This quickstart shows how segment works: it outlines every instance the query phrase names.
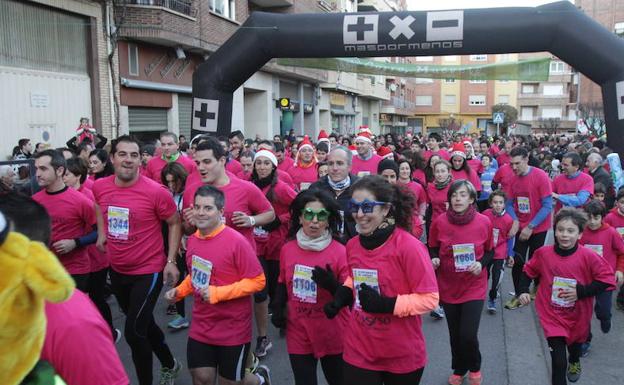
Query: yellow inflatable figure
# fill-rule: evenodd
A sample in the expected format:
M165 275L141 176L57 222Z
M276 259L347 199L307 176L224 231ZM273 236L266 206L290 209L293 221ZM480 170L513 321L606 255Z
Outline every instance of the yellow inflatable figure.
M2 385L19 384L38 361L45 336L46 322L44 311L44 301L58 303L68 299L74 290L74 282L55 256L42 243L31 241L22 234L8 231L8 225L0 212L0 376Z

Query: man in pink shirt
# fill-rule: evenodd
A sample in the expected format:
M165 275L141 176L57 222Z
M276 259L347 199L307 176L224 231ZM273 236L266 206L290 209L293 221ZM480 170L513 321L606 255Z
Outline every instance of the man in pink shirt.
M377 168L382 159L380 156L374 153L371 137L371 132L366 128L362 128L355 139L355 142L357 153L352 160L352 173L359 177L362 177L368 175L373 175L377 174Z
M282 171L287 172L289 168L294 165L294 161L292 158L285 156L284 147L283 143L274 143L275 153L276 157L278 161L278 169Z
M428 161L432 155L436 155L440 156L444 160L450 161L450 154L445 150L440 148L440 144L442 143L442 137L438 134L434 132L434 133L429 134L428 138L427 145L428 150L424 151L425 161Z
M179 162L186 170L189 175L195 170L195 165L193 161L179 151L178 137L173 132L165 132L160 134L160 139L162 154L158 157L155 156L149 160L146 166L144 175L161 184L161 172L168 162Z
M580 168L582 164L582 160L579 154L571 152L563 156L561 164L563 174L558 175L553 181L553 190L552 197L557 201L555 209L555 213L559 211L562 207L582 207L587 203L594 192L594 182L592 177L588 174L581 172Z
M44 189L33 195L33 199L45 207L52 220L52 235L49 246L59 259L67 271L72 275L78 288L84 292L88 292L88 284L91 267L87 245L94 243L97 233L94 232L95 216L92 202L81 193L65 185L63 178L66 172L66 162L62 154L55 150L46 150L35 155L36 176L38 184Z

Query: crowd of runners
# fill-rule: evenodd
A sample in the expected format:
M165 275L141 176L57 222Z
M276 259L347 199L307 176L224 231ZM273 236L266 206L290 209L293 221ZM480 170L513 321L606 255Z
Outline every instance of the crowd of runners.
M46 332L37 367L22 368L25 385L45 364L69 385L126 385L130 382L114 346L123 336L130 347L139 385L172 385L182 368L189 368L194 385L231 384L271 384L269 367L260 363L272 348L268 328L279 328L286 339L294 385L316 385L318 361L329 385L418 385L428 360L420 317L424 315L447 321L450 343L448 385L485 383L478 336L480 317L529 305L533 301L552 356L552 385L576 382L581 376L581 358L591 351L591 317L597 316L602 334L610 332L613 296L617 307L624 310L624 293L616 291L624 278L624 189L617 191L606 156L611 152L600 139L585 137L488 137L464 134L376 135L362 126L354 136L320 133L315 141L307 136L276 136L270 140L248 139L238 130L226 138L199 135L190 140L165 131L155 143L141 143L129 135L110 140L84 127L63 149L33 149L28 139L22 139L13 154L16 160L34 159L35 184L28 176L28 165L0 166L0 233L4 241L8 227L36 242L44 242L72 278L76 289L66 302L45 304ZM188 329L187 357L173 357L162 329ZM158 299L169 301L170 323L157 325L153 312ZM114 324L108 300L111 292L125 316L124 325ZM506 266L511 269L514 293L501 293L500 286ZM160 361L160 373L153 373L153 355ZM546 245L550 229L555 243Z

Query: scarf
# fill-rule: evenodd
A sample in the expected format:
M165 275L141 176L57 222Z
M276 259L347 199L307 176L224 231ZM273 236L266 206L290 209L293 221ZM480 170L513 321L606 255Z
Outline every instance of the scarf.
M441 190L447 187L450 183L452 179L452 175L449 175L446 181L442 182L438 182L434 180L434 184L436 189L439 190Z
M367 155L363 157L358 154L357 156L361 159L361 160L366 161L372 158L374 154L372 150L369 150L368 155Z
M446 212L447 217L450 223L456 225L465 225L469 223L473 220L476 215L476 210L474 205L470 205L468 209L462 214L457 213L450 208Z
M252 172L252 178L253 182L258 188L262 189L267 186L269 186L272 182L276 171L275 167L270 175L264 178L259 178L256 171Z
M573 254L577 251L578 247L578 241L572 248L568 249L561 249L557 241L555 239L554 252L560 256L565 257Z
M336 191L341 191L346 189L350 187L351 181L350 176L347 176L344 180L337 182L333 182L331 178L327 176L328 183L333 190Z
M329 230L326 230L324 234L317 238L310 238L304 233L301 227L296 234L296 239L299 247L305 250L317 251L318 252L322 251L329 246L332 240Z
M369 235L360 234L359 239L361 246L368 250L372 250L384 244L386 241L392 234L396 226L391 225L386 222L384 222Z
M168 157L163 153L161 157L162 159L163 160L164 160L168 163L175 162L180 156L180 152L177 152L177 153L173 155Z

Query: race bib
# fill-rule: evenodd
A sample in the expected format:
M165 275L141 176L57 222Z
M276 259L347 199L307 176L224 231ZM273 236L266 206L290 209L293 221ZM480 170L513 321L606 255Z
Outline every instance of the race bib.
M575 289L577 282L575 279L564 278L555 276L553 279L551 299L552 304L559 307L563 307L567 308L575 306L575 301L568 301L561 297L562 292L567 289Z
M585 244L584 246L590 249L602 257L603 255L603 245L595 245Z
M308 189L311 185L312 184L307 182L304 182L300 183L300 191L303 191Z
M123 240L127 240L129 235L129 208L124 208L112 206L109 206L107 211L108 217L108 232L109 236L114 238Z
M620 235L620 236L624 237L624 227L617 227L616 229Z
M484 180L486 181L481 181L482 186L482 190L485 192L492 192L492 181L490 180Z
M209 286L211 276L212 266L211 262L201 258L199 256L193 255L192 257L191 274L192 284L195 289L199 290Z
M313 268L305 265L296 264L294 269L293 282L293 293L294 297L298 298L300 302L311 303L317 303L317 285L312 279L312 274Z
M378 278L378 274L377 270L369 269L354 269L352 270L353 274L353 282L355 290L356 296L356 307L361 308L359 300L359 289L362 283L366 283L370 287L380 293Z
M493 240L494 246L495 248L498 244L500 230L496 228L493 228Z
M530 209L530 201L528 197L517 197L517 201L518 207L519 212L523 214L530 214L531 210Z
M370 172L368 171L359 171L357 175L358 177L362 177L370 175Z
M469 267L476 261L475 248L474 244L459 244L452 246L453 250L453 255L455 267L455 272L464 272L468 271Z
M253 229L253 233L254 237L259 238L267 238L269 233L261 227L254 227Z

